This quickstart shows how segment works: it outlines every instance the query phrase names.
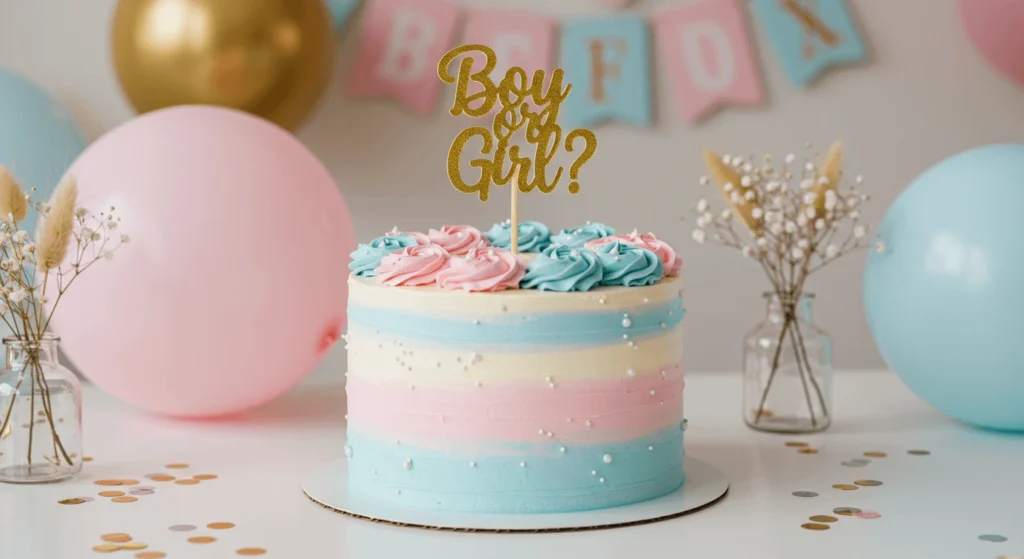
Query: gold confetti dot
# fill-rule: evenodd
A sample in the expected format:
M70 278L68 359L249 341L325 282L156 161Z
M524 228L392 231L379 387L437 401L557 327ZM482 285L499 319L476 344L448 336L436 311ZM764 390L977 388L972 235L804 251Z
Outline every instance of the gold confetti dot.
M127 486L131 486L138 485L139 481L138 480L130 479L123 479L118 481L122 482L121 483L121 485Z
M118 497L123 496L126 494L122 491L102 491L97 494L102 497Z
M785 443L786 448L787 447L800 448L809 446L809 444L805 442L795 441L790 441Z
M213 474L199 474L193 476L193 479L206 481L204 480L211 480L216 479L219 477L217 475Z
M241 548L236 551L237 555L250 556L254 556L266 554L266 550L262 548Z
M174 476L166 475L153 475L150 479L157 482L166 482L173 481L176 479Z
M807 448L800 448L797 452L804 454L816 454L819 452L818 449L810 447L805 447Z
M82 462L90 462L94 460L93 457L88 456L84 456L82 460L84 461Z
M100 539L105 542L118 543L122 543L131 541L132 539L130 535L126 533L110 533L102 535Z
M932 454L927 450L922 450L916 449L914 450L909 450L906 452L910 455L921 456L926 456Z
M869 480L864 479L860 480L853 481L855 485L870 487L879 486L883 484L881 481L873 480Z
M92 549L97 552L101 552L104 553L117 551L121 548L115 544L103 544L99 545L93 547Z
M860 488L855 485L849 484L836 484L832 486L835 489L847 491L856 490Z
M862 511L861 509L854 507L838 507L832 510L836 514L844 516L854 516Z
M157 551L146 551L135 554L135 559L162 559L167 556L165 553Z
M813 522L822 523L833 523L839 520L835 517L827 515L815 515L808 518Z
M235 527L235 524L230 522L215 522L207 525L207 527L211 529L220 530L229 529Z
M875 458L883 458L887 456L888 455L884 452L880 451L871 451L867 452L863 452L864 456Z
M74 505L81 504L87 502L83 499L79 498L70 498L68 499L59 500L58 503L62 505Z
M106 479L102 480L96 480L95 484L103 486L118 486L122 485L122 480Z
M169 469L185 469L189 468L189 464L185 463L170 463L172 464L167 464L165 467Z
M133 542L120 543L120 548L123 550L140 550L148 548L148 544L143 542Z
M192 537L187 540L191 543L202 544L212 543L216 541L216 538L208 536L195 536L197 537Z
M816 523L805 523L800 526L806 530L819 531L829 530L831 528L826 524Z
M121 497L116 497L110 500L116 503L128 503L135 502L138 500L136 497L128 496L123 496Z
M175 484L182 485L195 485L200 483L200 481L196 479L179 479L174 482Z

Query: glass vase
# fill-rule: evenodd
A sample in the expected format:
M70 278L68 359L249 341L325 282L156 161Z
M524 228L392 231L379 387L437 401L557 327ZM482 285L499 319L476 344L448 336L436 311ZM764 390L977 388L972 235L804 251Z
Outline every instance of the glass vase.
M744 341L744 420L749 427L756 430L781 433L809 433L823 431L830 426L832 409L831 400L833 379L831 339L826 332L814 324L812 313L813 294L792 295L771 292L763 294L768 306L765 320L748 333Z
M0 374L0 481L11 483L50 483L72 478L80 472L82 465L81 385L74 373L58 363L58 337L45 336L38 340L26 340L16 337L5 338L6 364Z

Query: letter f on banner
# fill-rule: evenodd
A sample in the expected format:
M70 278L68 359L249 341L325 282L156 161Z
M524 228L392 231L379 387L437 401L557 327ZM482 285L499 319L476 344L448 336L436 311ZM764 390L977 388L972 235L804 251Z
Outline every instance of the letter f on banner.
M796 85L806 87L827 69L837 65L862 61L866 56L866 50L852 15L843 0L753 0L752 8L773 45L788 77Z
M566 99L563 113L567 126L574 128L585 127L603 120L619 120L639 126L648 126L651 121L651 104L648 36L645 23L638 17L619 16L576 20L565 23L562 35L561 56L567 82L573 84L573 94Z

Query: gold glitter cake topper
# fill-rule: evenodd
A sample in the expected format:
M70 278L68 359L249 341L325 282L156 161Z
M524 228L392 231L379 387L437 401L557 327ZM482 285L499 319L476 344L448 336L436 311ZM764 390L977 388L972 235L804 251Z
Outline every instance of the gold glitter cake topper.
M454 48L442 57L438 65L438 76L447 84L456 84L456 92L450 115L456 116L482 117L500 104L490 129L482 126L469 126L455 138L448 152L448 176L453 186L461 192L478 194L480 201L488 200L491 185L503 186L512 182L517 186L511 189L511 215L510 224L513 252L517 252L518 214L518 192L528 193L536 188L543 193L551 193L560 182L564 169L558 166L549 181L548 166L563 142L562 128L557 123L559 109L571 90L571 84L563 84L564 71L558 68L552 72L550 83L544 88L546 72L538 69L529 82L525 69L511 66L497 85L489 76L498 63L495 50L483 45L472 44ZM573 195L579 192L579 171L593 156L597 148L597 138L591 130L577 128L564 136L564 147L569 152L574 152L577 139L584 139L583 150L570 167L568 191ZM467 143L474 137L479 137L484 141L479 153L485 157L473 159L470 164L481 171L476 183L467 183L461 174L460 163ZM536 147L532 157L522 153L519 145L509 145L515 133L525 127L525 141ZM483 55L485 62L482 68L474 72L472 52ZM457 76L450 73L448 67L459 57L464 57L459 65ZM479 91L470 94L470 83L477 84ZM506 157L510 163L509 172L504 171ZM527 103L528 99L537 112Z

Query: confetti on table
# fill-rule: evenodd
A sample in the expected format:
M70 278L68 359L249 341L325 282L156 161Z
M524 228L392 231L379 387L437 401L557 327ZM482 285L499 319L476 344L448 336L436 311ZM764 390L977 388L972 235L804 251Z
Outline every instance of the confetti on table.
M100 537L102 541L114 543L122 543L131 541L132 537L126 533L108 533L110 534L105 534Z
M90 462L94 460L93 457L88 456L84 456L82 460L84 462Z
M911 455L920 456L926 456L931 454L930 451L926 450L920 450L914 449L916 450L909 450L908 449L907 454Z
M262 548L241 548L236 551L237 555L250 556L254 556L266 554L266 550Z
M193 479L204 481L209 480L217 479L218 477L217 475L213 474L198 474L193 476Z
M816 523L805 523L800 526L806 530L819 531L829 530L831 528L826 524Z
M813 522L820 523L831 523L839 521L837 518L832 516L826 515L816 515L808 518Z
M787 447L800 448L809 446L809 444L805 442L795 441L790 441L785 443L786 448Z
M169 527L169 530L178 532L187 531L192 531L196 529L196 526L191 525L178 524L180 525L173 525Z
M118 497L126 494L122 491L102 491L97 494L102 497Z
M138 480L130 479L123 479L118 481L122 482L121 483L121 485L128 486L132 486L139 485L140 482Z
M862 467L872 462L868 459L862 458L856 458L845 461L841 463L843 466L854 467Z
M887 457L887 453L880 451L869 451L863 453L865 457L878 458L882 458Z
M858 518L865 519L876 519L881 517L881 514L877 513L878 512L868 510L864 510L854 515Z
M216 542L216 538L209 536L195 536L197 537L192 537L187 540L191 543L198 544L204 544Z
M166 468L171 469L186 469L190 467L189 464L185 463L173 463L165 465Z
M71 498L67 499L59 500L58 503L62 505L73 505L82 504L88 501L81 498Z
M153 489L133 489L128 492L132 495L141 496L151 495L155 493Z
M105 479L101 480L96 480L95 484L103 486L118 486L122 485L122 481L114 479Z
M859 489L859 487L855 485L849 484L834 484L832 487L835 489L846 491L850 491Z
M800 448L797 452L804 454L816 454L819 452L818 449L811 447L808 447L804 448Z
M817 497L818 493L811 491L794 491L792 494L793 496L806 498Z
M97 552L107 553L117 551L121 548L115 544L103 544L101 545L95 545L92 549Z
M862 510L858 508L852 507L838 507L832 510L836 514L844 516L854 516L862 512Z
M978 536L978 539L984 541L996 543L1006 542L1008 538L1004 536L995 534L983 534Z
M174 483L178 485L195 485L200 483L200 481L195 479L179 479L174 482Z
M166 475L155 475L149 478L150 480L157 482L168 482L173 481L176 479L174 476Z
M120 549L125 550L140 550L148 548L148 543L132 541L120 544Z
M166 557L165 553L157 551L146 551L135 554L135 559L162 559Z
M111 499L112 502L119 503L129 503L138 501L137 497L127 496L123 496L121 497L115 497Z
M880 486L884 484L880 481L874 480L863 479L854 481L854 484L861 486L869 487Z
M207 525L208 528L216 530L221 530L233 528L235 527L235 524L230 522L215 522Z

